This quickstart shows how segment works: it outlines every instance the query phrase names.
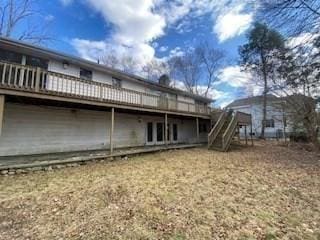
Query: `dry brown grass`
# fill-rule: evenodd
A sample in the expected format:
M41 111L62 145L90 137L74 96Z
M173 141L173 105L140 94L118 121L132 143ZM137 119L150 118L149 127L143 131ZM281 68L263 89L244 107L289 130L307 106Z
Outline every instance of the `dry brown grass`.
M308 239L320 239L320 156L314 153L278 146L269 143L265 146L259 145L252 148L245 148L226 153L221 153L202 149L180 150L151 154L114 162L93 164L50 172L41 172L25 175L0 177L0 239L155 239Z

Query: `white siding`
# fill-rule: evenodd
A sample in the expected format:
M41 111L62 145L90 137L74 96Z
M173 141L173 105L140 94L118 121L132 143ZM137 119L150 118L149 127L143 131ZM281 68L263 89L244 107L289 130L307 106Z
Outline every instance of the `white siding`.
M251 104L253 105L249 105L233 107L233 109L239 111L253 115L252 116L253 133L254 131L256 137L260 136L261 132L263 116L263 109L262 104ZM273 119L275 124L274 128L268 127L265 128L265 135L266 137L270 137L272 138L277 136L277 131L283 131L283 112L277 108L271 105L267 105L267 115L266 119ZM244 129L243 127L240 131L240 132L243 137L244 134ZM290 131L290 129L286 127L286 132ZM249 128L248 130L247 128L248 132L249 134Z
M0 140L0 156L43 153L71 151L101 149L105 149L109 147L110 121L110 112L84 110L41 106L8 103L5 105L3 131ZM119 147L142 146L146 144L146 125L148 121L159 122L164 122L163 116L152 116L115 113L114 147ZM196 124L195 119L184 120L169 118L168 123L178 123L178 142L196 142ZM206 134L202 134L202 141L206 141Z
M53 60L50 60L48 66L48 71L52 71L53 72L64 74L75 77L79 78L80 76L80 67L70 64L67 68L63 68L63 64L64 63Z
M111 76L101 72L95 71L93 71L93 80L98 82L105 83L111 85L112 85L112 78Z
M132 90L142 92L146 92L146 87L141 84L136 83L122 80L122 86L123 88Z

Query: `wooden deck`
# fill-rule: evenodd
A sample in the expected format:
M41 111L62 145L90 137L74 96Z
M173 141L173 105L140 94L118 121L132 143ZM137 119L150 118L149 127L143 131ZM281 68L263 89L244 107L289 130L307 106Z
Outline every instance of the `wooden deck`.
M78 152L56 153L49 154L29 155L14 156L6 157L0 157L0 171L5 170L23 169L30 168L38 168L40 169L49 166L61 165L63 164L82 163L95 160L102 160L115 158L119 157L119 158L127 156L160 151L178 149L191 148L203 146L203 144L177 144L165 146L166 145L154 146L147 146L131 148L127 148L115 149L111 155L109 150L84 151Z
M186 101L182 101L175 99L171 99L167 97L123 88L117 88L105 83L93 81L85 80L63 74L48 71L44 69L29 67L19 64L14 64L0 61L0 94L4 94L31 97L61 101L74 101L82 103L83 100L92 104L114 107L114 106L125 108L142 109L150 111L161 112L180 113L185 115L209 117L211 108L203 105L190 103Z

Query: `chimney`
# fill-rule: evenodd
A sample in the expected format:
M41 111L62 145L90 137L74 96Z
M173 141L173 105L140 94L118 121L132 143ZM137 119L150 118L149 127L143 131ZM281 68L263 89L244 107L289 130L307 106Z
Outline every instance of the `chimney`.
M164 85L162 86L167 86L167 88L170 84L170 80L168 75L166 74L164 74L160 76L159 80L159 84Z

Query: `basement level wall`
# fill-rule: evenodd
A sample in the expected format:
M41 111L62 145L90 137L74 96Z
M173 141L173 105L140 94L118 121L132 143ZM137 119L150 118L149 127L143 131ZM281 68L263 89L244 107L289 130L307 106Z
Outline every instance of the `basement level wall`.
M74 109L56 107L16 104L18 103L5 103L4 118L2 135L0 137L0 156L6 156L32 154L62 152L87 150L102 149L109 148L110 133L111 113L109 112ZM142 146L146 145L147 122L164 122L164 116L151 116L119 113L115 113L114 148ZM182 120L168 117L168 122L178 124L178 143L192 143L196 142L196 119L186 119ZM200 140L204 143L207 139L207 133L200 133ZM151 143L154 144L164 144L162 143ZM209 122L207 127L209 130Z

